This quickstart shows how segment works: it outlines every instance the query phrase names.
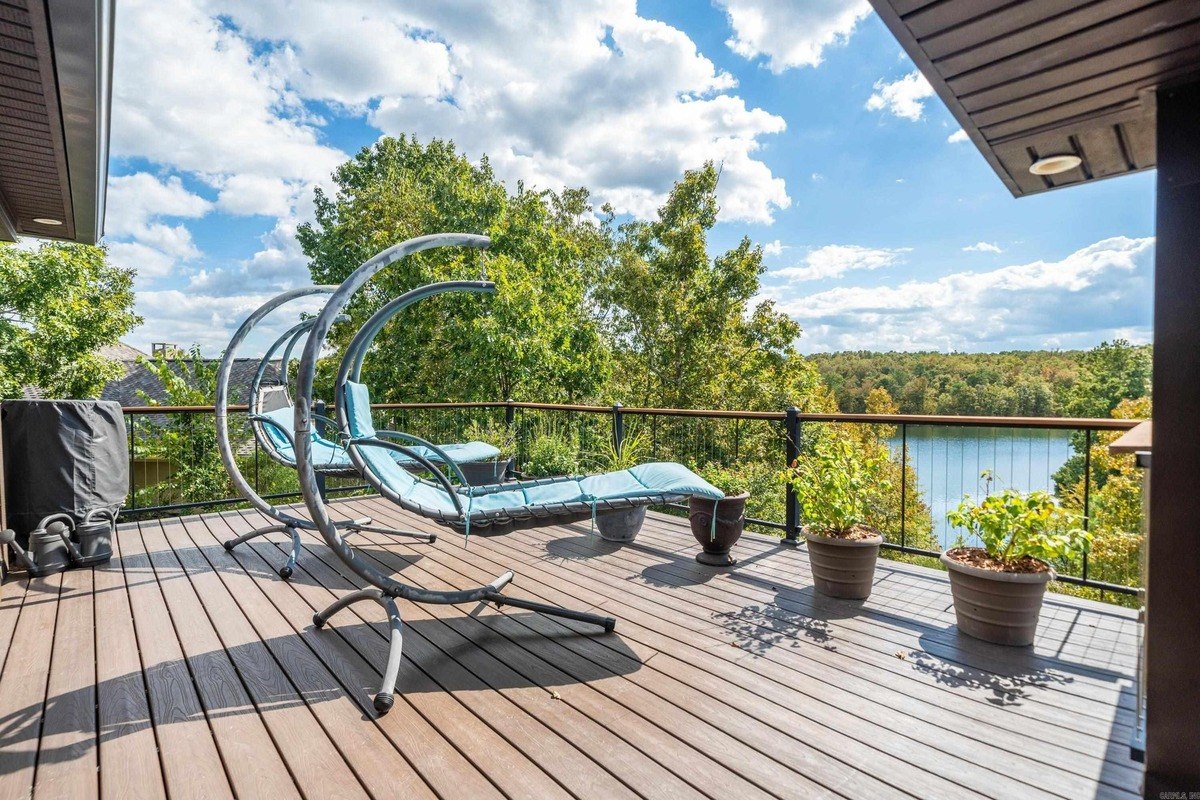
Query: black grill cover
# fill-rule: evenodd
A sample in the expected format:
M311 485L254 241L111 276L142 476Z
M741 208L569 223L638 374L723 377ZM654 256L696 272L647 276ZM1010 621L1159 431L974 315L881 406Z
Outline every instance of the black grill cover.
M10 400L1 405L7 524L23 539L43 517L53 513L69 513L79 522L87 512L101 506L117 512L126 499L129 483L129 460L126 432L121 406L115 401L67 400Z

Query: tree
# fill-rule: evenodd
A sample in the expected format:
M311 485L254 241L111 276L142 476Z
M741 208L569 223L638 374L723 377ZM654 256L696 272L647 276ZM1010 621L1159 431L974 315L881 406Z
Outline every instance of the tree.
M211 414L172 414L159 421L149 417L150 424L140 426L139 444L143 457L157 458L169 466L170 471L165 479L138 489L138 504L143 506L174 502L187 502L227 497L233 493L233 487L218 456L215 421ZM192 346L187 358L172 358L160 353L152 359L140 358L139 362L163 385L169 406L210 405L214 402L218 368L217 362L203 359L197 346ZM143 392L138 393L146 405L159 405L156 400ZM235 452L240 449L235 442Z
M821 381L815 369L797 354L794 345L801 327L767 301L750 308L750 300L759 292L763 250L744 237L738 246L712 259L707 252L707 235L717 221L717 170L711 162L682 176L653 221L631 221L619 227L615 255L595 288L615 355L613 398L645 406L778 409L789 404L808 405Z
M1079 374L1074 384L1064 391L1062 405L1067 416L1088 417L1107 417L1121 401L1137 399L1148 395L1150 387L1151 357L1149 347L1135 346L1124 340L1116 340L1110 343L1106 342L1090 350L1083 356Z
M132 289L133 271L109 265L104 247L45 242L34 251L9 244L0 244L0 397L21 397L23 386L36 386L52 397L78 398L96 396L108 380L120 375L120 365L97 354L98 348L113 344L143 320L132 311L134 298Z
M297 235L316 283L338 283L375 253L413 236L443 232L485 233L493 242L486 256L460 248L444 248L416 255L381 272L351 305L352 324L334 329L332 344L343 348L356 329L385 302L407 290L430 281L479 277L482 266L498 287L495 296L458 295L438 297L408 309L381 332L363 370L377 400L491 400L508 398L570 403L595 395L607 379L609 358L589 304L588 289L611 247L608 222L596 220L585 189L531 192L520 183L512 194L494 175L486 157L475 165L456 151L453 143L435 139L424 146L413 137L384 138L335 170L336 194L331 198L318 188L315 199L315 223L302 225Z

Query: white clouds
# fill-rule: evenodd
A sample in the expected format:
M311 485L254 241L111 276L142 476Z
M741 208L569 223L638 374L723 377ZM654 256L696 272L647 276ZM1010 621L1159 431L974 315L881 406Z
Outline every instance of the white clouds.
M905 253L910 252L911 248L869 248L856 245L826 245L809 252L802 266L796 266L773 270L768 274L769 278L784 279L791 283L830 278L839 277L850 271L865 270L874 270L890 267L901 262Z
M118 265L136 270L140 279L153 279L169 274L179 261L187 261L199 258L200 252L193 242L190 230L181 224L169 225L159 220L163 218L199 218L208 213L213 205L209 201L185 188L181 180L175 176L163 180L147 172L110 178L107 205L106 227L108 235L106 240L112 260Z
M970 141L970 138L963 128L960 127L947 137L947 143L961 143Z
M859 22L870 13L871 8L867 0L716 0L725 10L734 33L726 43L735 53L748 59L767 57L767 67L776 74L795 67L817 67L821 62L826 48L845 44Z
M965 246L961 249L965 252L984 252L996 254L1002 253L1003 249L995 243L981 241L971 245Z
M771 257L776 257L782 254L782 252L788 247L779 240L777 239L763 245L762 244L764 256Z
M205 13L198 0L172 0L169 10L155 0L123 0L115 54L114 79L113 156L134 156L200 176L248 175L321 181L345 156L337 150L321 144L316 129L304 121L296 100L273 65L257 54L251 44Z
M889 287L841 287L803 297L785 297L779 307L799 321L805 328L804 348L811 350L868 349L995 350L1021 348L1088 346L1121 333L1141 339L1149 334L1153 239L1116 237L1085 247L1056 262L1039 261L982 272L957 272L932 281L911 281Z
M542 188L587 185L599 202L611 202L619 212L651 217L680 173L711 159L723 165L719 196L723 219L770 222L775 210L791 205L783 182L756 156L764 136L785 130L784 120L729 93L737 82L697 51L695 43L682 32L663 23L638 16L633 0L600 4L532 2L500 4L478 1L469 7L427 4L403 11L407 23L447 42L454 85L447 95L422 92L382 97L370 112L370 121L390 135L407 132L452 138L473 158L486 153L500 175L511 182L519 178Z
M866 102L866 109L876 111L884 111L904 119L918 121L923 117L924 101L933 95L933 89L919 70L915 70L901 78L890 82L880 79L874 85L874 92Z

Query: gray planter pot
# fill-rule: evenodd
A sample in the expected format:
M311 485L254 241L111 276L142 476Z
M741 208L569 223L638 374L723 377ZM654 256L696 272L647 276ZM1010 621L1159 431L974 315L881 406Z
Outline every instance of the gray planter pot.
M840 539L813 534L805 532L815 588L820 593L831 597L847 599L867 599L872 591L874 570L883 536L877 535L869 539L856 540Z
M750 493L728 496L717 501L693 496L689 500L689 524L694 536L703 549L695 557L697 562L707 566L721 567L734 566L738 561L729 553L744 531L745 507ZM714 511L716 515L715 527L713 523Z
M634 541L642 526L646 515L646 506L596 515L596 529L603 540L620 543L628 543Z
M512 461L511 458L502 460L473 462L458 464L469 485L474 486L481 486L492 485L504 482L507 471Z
M1052 569L1042 573L1010 573L988 570L959 562L943 552L939 560L948 568L958 630L970 636L993 643L1010 646L1027 646L1033 643L1042 603L1047 583L1055 577Z

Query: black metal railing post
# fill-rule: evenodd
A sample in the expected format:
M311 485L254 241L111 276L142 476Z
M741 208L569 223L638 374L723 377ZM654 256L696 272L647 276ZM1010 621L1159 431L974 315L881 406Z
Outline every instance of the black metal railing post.
M1082 525L1085 532L1090 530L1091 463L1092 429L1085 429L1083 503L1083 514ZM1081 564L1081 579L1086 582L1088 578L1089 565L1087 551L1082 555Z
M906 546L906 512L907 490L907 423L901 423L901 488L900 515L900 544L902 548Z
M137 489L136 448L135 428L137 416L130 414L129 419L128 439L130 482L130 497L129 506L132 510L137 508Z
M612 409L612 436L615 453L620 454L623 446L624 437L625 433L624 428L624 418L622 410L623 406L618 402L613 404Z
M505 426L510 431L513 451L509 457L509 462L504 476L506 481L514 479L519 461L521 446L519 431L515 429L515 416L516 408L512 399L505 399Z
M799 417L799 409L793 405L786 409L785 430L785 451L786 463L789 468L799 456L801 438L801 423ZM785 489L785 504L786 510L785 533L784 542L795 544L799 542L800 520L799 507L792 484L788 482Z

